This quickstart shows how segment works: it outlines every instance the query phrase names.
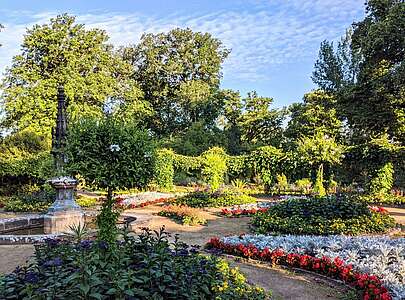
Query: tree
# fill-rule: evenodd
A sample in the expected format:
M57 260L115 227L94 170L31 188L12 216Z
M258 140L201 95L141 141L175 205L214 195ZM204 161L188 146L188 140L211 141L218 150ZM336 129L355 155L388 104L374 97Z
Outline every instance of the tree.
M72 175L80 174L85 179L87 184L95 188L107 189L107 199L103 203L101 211L97 218L97 222L99 229L99 239L109 242L111 246L115 245L116 239L116 222L119 215L114 209L113 193L118 189L131 188L135 187L140 188L145 188L152 178L154 169L154 144L147 132L138 129L137 124L133 122L129 123L111 115L100 118L84 118L80 120L71 127L68 134L66 151L68 158L67 168Z
M212 124L219 115L220 108L222 107L221 98L217 96L221 76L221 64L230 52L223 47L221 42L207 33L195 32L189 29L174 29L167 33L151 34L143 35L138 45L121 49L122 57L133 66L133 78L139 85L144 93L145 100L152 106L154 115L149 118L149 127L159 136L166 136L172 133L176 134L186 129L194 122L201 121L207 124Z
M340 163L343 156L344 151L344 147L336 142L334 138L327 136L321 132L317 132L314 136L308 137L303 137L299 139L298 143L297 152L302 161L309 166L314 175L317 170L322 173L317 175L321 178L323 178L323 171L325 166L330 167L336 165Z
M243 105L241 97L239 92L234 91L230 90L224 90L222 91L224 102L224 116L226 121L224 125L224 131L227 138L228 144L228 152L232 155L237 155L241 153L243 149L242 144L242 135L240 126L239 121L243 113Z
M394 140L405 141L405 2L401 0L369 0L366 4L366 16L364 20L353 24L335 52L330 42L321 44L320 57L315 65L313 80L321 88L336 95L336 106L339 113L348 123L355 137L359 139L368 139L372 136L377 136L387 133Z
M297 140L301 137L306 136L312 136L321 131L324 135L338 139L342 128L342 122L338 119L338 115L334 107L335 103L335 97L321 90L316 90L304 95L304 103L295 103L290 106L289 109L291 115L285 133L287 137L293 140Z
M108 36L104 31L96 29L86 30L82 24L75 24L75 18L64 14L50 20L49 24L34 26L26 32L21 48L21 53L13 58L12 65L7 71L3 84L3 91L1 102L4 107L5 115L1 122L2 126L16 131L24 129L29 129L42 134L46 134L49 138L56 114L56 95L58 85L64 85L65 92L69 100L68 112L72 120L80 116L101 115L107 99L125 99L125 104L136 102L141 93L133 81L129 79L131 66L123 61L120 57L114 54L111 46L107 44Z
M270 107L273 102L273 98L263 97L259 97L256 92L250 92L247 97L243 100L243 114L239 117L238 122L241 129L241 137L242 141L251 145L253 144L278 146L282 140L283 130L282 125L285 115L285 110L271 109Z
M366 9L367 15L364 20L353 25L352 50L361 54L361 61L357 83L343 91L343 96L338 104L341 110L345 113L350 124L360 135L377 135L388 133L390 138L403 142L405 138L405 9L405 2L401 0L369 0Z

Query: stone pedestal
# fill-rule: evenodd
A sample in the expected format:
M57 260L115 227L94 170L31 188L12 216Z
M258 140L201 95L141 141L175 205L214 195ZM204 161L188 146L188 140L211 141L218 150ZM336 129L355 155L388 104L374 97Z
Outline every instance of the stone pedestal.
M44 217L44 232L47 234L60 233L69 231L69 226L73 225L84 224L84 215L82 209L75 201L74 196L74 192L77 185L77 181L70 177L58 177L49 181L52 186L56 189L56 199L52 206L49 208L48 212Z

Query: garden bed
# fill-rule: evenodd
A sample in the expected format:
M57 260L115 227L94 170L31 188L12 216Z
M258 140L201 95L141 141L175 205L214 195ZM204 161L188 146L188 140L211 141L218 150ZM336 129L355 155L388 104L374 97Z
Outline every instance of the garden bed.
M340 279L359 288L365 288L364 279L372 280L375 287L379 281L386 286L394 299L403 299L405 295L405 251L405 238L393 239L385 237L356 237L334 236L325 237L315 236L276 236L254 235L243 235L239 236L226 237L219 239L213 239L208 243L211 248L218 249L226 253L260 260L269 261L274 264L282 264L314 271ZM377 291L370 291L366 294L375 295ZM322 268L322 263L329 265L326 269ZM378 293L383 293L384 289L381 287Z

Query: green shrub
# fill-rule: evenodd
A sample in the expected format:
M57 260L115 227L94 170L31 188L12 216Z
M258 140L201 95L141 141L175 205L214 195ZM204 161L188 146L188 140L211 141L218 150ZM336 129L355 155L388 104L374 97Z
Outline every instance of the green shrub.
M261 212L254 216L253 223L259 232L263 233L274 232L286 234L316 234L320 235L339 234L347 234L354 235L366 233L383 233L395 226L395 221L392 217L385 213L371 211L366 204L353 201L347 198L338 198L330 196L328 197L318 197L306 199L290 199L274 206L265 212Z
M90 187L107 190L107 199L102 203L102 207L97 219L99 239L106 241L112 245L115 241L117 233L116 223L120 212L114 206L113 192L119 189L140 188L146 187L153 177L154 165L154 155L155 151L154 144L147 132L138 128L136 123L126 122L114 116L107 116L100 119L82 119L70 128L67 141L68 169L73 174L80 174Z
M311 190L312 184L311 179L307 178L303 178L296 181L295 184L297 188L300 191L304 194L309 194Z
M270 190L270 188L275 179L275 175L279 172L281 164L280 163L284 157L283 151L272 146L265 146L259 148L251 153L248 158L249 162L249 167L252 168L254 174L258 176L264 185L266 190Z
M217 299L238 299L251 300L269 299L270 295L258 287L249 285L243 275L236 269L231 268L227 262L214 256L206 256L199 254L197 250L175 239L173 243L169 242L169 235L161 231L154 234L145 230L140 236L126 236L124 240L117 242L116 246L118 251L111 251L107 244L83 239L80 243L54 240L49 239L43 244L36 246L33 262L28 267L18 268L12 273L5 275L0 282L0 295L5 299L168 299L184 300Z
M394 180L393 175L394 177L394 172L393 163L389 162L385 164L379 169L377 170L376 171L373 177L370 181L368 187L368 191L370 195L374 195L378 197L382 197L385 195L389 194L392 188Z
M314 194L318 195L318 196L322 197L326 195L326 191L323 184L323 165L320 165L320 167L318 169L314 186L313 190Z
M224 183L224 179L227 169L226 160L227 156L225 152L222 148L214 147L204 152L201 156L201 160L202 166L201 173L204 179L210 186L212 190L216 190Z
M402 196L390 194L385 194L387 195L357 195L353 197L357 200L356 201L362 202L370 204L389 205L405 205L405 196Z
M96 206L98 203L98 199L94 197L84 196L85 195L80 195L76 197L76 203L82 207L87 208Z
M35 191L30 193L20 193L16 195L8 197L4 204L4 210L8 211L17 212L42 212L46 211L49 207L55 201L56 195L54 190L49 187L43 187L42 190Z
M174 167L173 163L175 154L172 150L168 149L159 149L156 154L156 159L155 164L154 175L155 181L159 188L170 190L173 188L174 171Z
M194 192L176 199L176 203L182 205L186 205L192 207L196 207L200 208L205 207L220 207L238 205L248 204L257 202L255 198L240 192L231 190L226 190L222 191L220 190L213 193L212 192L200 191Z
M289 186L288 181L286 175L282 173L283 174L278 174L276 177L277 182L276 184L276 188L280 191L285 191L287 190Z

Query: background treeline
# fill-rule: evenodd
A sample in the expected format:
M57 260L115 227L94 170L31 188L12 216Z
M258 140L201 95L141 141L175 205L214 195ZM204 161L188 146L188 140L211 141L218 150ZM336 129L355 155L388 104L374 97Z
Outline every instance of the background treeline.
M221 162L210 156L211 152L222 151L229 158L226 176L271 185L277 175L286 174L290 182L309 177L314 181L321 170L324 182L333 180L342 185L354 184L369 189L375 179L392 181L394 187L401 188L405 187L405 62L405 3L400 0L368 0L366 6L366 17L362 21L352 24L338 43L327 41L322 42L312 78L318 89L305 94L302 101L281 109L273 108L273 98L260 96L254 90L245 97L236 91L221 88L221 66L231 51L209 33L194 32L189 29L174 29L166 33L144 34L138 44L115 49L108 42L108 34L100 29L87 30L83 24L77 24L72 16L60 15L44 25L37 25L26 31L19 55L15 56L5 74L1 89L1 115L0 124L3 135L0 147L0 181L3 186L31 182L43 182L53 172L50 158L51 132L56 115L56 95L58 85L63 84L68 100L69 126L75 126L81 119L101 117L108 114L145 129L158 142L158 147L177 154L166 160L185 156L182 169L193 170L195 161L192 157L209 156L202 160L221 167ZM229 163L246 159L251 162L237 170ZM194 177L190 170L180 176Z

